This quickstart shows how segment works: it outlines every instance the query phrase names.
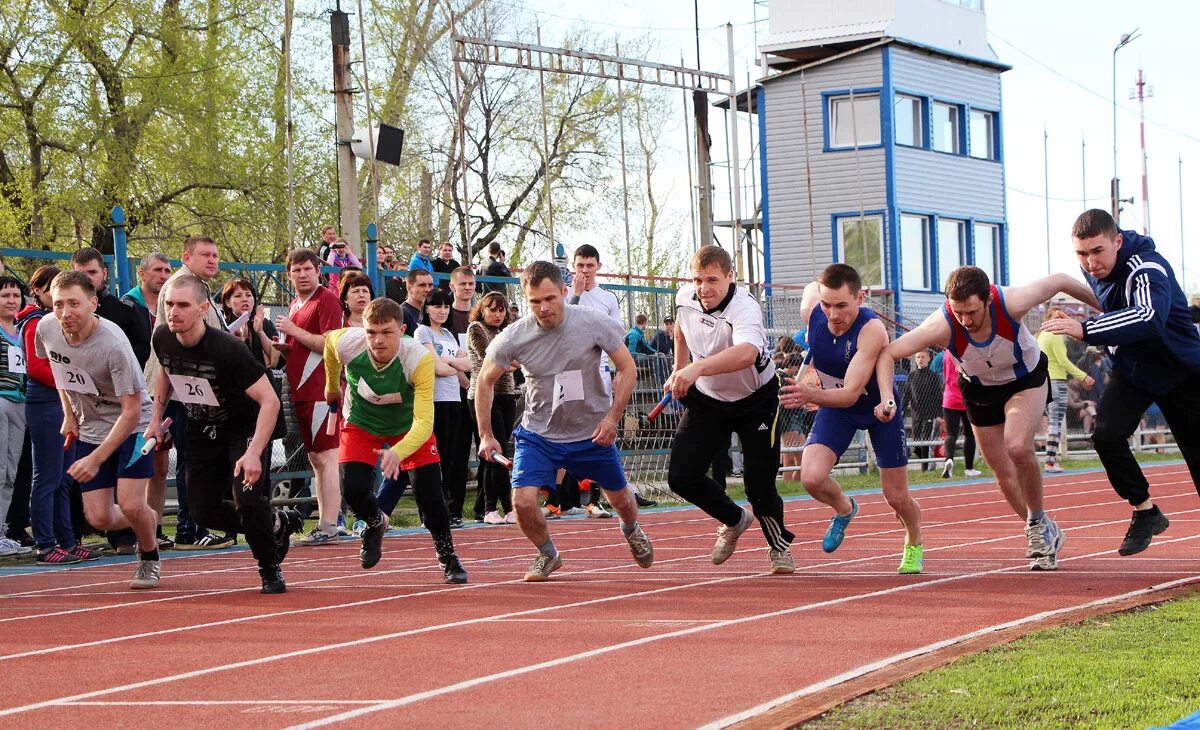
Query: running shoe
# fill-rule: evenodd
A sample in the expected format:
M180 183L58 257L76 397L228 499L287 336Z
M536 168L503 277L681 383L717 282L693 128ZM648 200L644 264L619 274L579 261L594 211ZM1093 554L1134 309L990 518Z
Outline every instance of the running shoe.
M299 511L289 508L284 508L276 512L278 523L274 531L276 565L280 564L285 559L291 545L290 539L291 535L298 533L303 529L303 518Z
M1026 558L1037 558L1056 555L1065 541L1065 535L1048 515L1044 515L1038 522L1026 525L1025 532L1027 539L1027 547Z
M81 545L77 545L65 551L83 561L94 561L100 558L99 554Z
M36 559L37 564L50 565L62 565L80 563L82 559L59 547L55 546L54 548L38 552Z
M129 586L133 589L149 589L157 587L160 581L161 565L161 561L157 560L145 560L139 559L135 572L134 577Z
M359 519L354 522L351 529L352 536L361 537L363 533L367 528L367 523L363 520Z
M560 512L564 516L574 516L587 514L587 509L579 506L574 506Z
M612 514L606 510L598 503L592 503L587 506L587 513L589 518L611 518Z
M743 533L749 528L753 521L753 516L749 511L742 509L740 518L737 524L733 526L722 525L717 532L717 538L711 553L711 560L714 565L719 565L725 562L735 551L738 540Z
M653 564L654 556L654 552L653 547L648 537L644 532L639 524L635 524L634 530L625 537L636 563L643 568L648 568Z
M504 516L504 522L507 524L518 524L517 514L515 510L511 510Z
M1043 470L1047 473L1062 473L1064 470L1062 466L1058 464L1057 459L1047 459Z
M542 507L542 512L545 518L549 520L556 519L560 519L561 515L561 511L559 507L547 504Z
M279 566L275 565L263 568L259 568L259 572L261 580L261 594L281 594L286 592L286 582Z
M334 533L327 532L319 525L301 537L291 542L293 546L316 546L337 544L338 540L338 536Z
M458 529L464 527L464 522L461 517L451 517L449 520L449 525L451 529Z
M948 479L952 477L954 463L953 459L946 459L943 465L942 476L943 479Z
M638 506L644 508L656 507L659 503L655 500L646 498L639 494L635 493L635 499Z
M1168 519L1156 505L1148 510L1134 511L1130 523L1128 530L1118 550L1119 554L1123 556L1133 555L1141 552L1148 548L1154 535L1160 534L1166 530L1170 524Z
M851 521L857 514L859 507L854 497L849 497L852 508L849 515L844 516L835 514L823 538L822 548L824 552L831 553L838 549L844 540L846 530ZM953 463L948 460L948 464Z
M789 550L776 550L770 547L768 550L768 556L771 567L771 573L776 574L791 574L795 572L795 564L794 559Z
M456 554L451 553L449 556L439 556L438 560L444 572L444 582L448 584L466 584L468 581L468 576L465 570ZM530 580L527 574L526 580Z
M982 475L982 471L975 469L966 469L964 473L966 477L978 477Z
M500 514L498 511L493 510L489 512L483 517L483 522L486 524L493 525L506 524L505 516Z
M903 575L920 574L923 570L923 545L904 544L903 558L898 568L898 573Z
M27 530L23 529L10 529L5 537L16 542L24 547L34 548L36 545L36 540L31 536Z
M139 551L136 543L122 543L114 546L114 553L118 555L126 556L135 554Z
M347 525L345 514L339 513L336 523L338 537L346 537L352 534Z
M525 582L542 582L548 580L553 572L562 567L562 560L560 555L551 556L540 552L523 578Z
M23 546L18 542L6 537L0 538L0 557L4 557L23 556L32 553L34 549Z
M362 534L362 545L360 551L360 557L362 568L367 569L373 568L381 559L382 541L389 525L386 515L380 512L376 517L373 523L368 523L367 528Z
M1056 570L1058 566L1056 555L1052 554L1035 558L1031 562L1029 568L1034 571L1049 571Z
M175 542L170 538L161 534L157 536L157 546L160 551L173 550L175 549Z

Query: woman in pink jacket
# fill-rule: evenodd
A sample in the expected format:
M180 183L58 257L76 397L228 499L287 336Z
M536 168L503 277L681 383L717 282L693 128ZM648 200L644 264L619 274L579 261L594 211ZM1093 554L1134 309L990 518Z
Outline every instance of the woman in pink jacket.
M941 476L946 479L951 478L953 471L955 450L960 431L963 431L964 443L965 475L969 477L978 476L982 473L974 468L976 446L974 434L966 417L965 406L959 384L958 370L953 358L942 356L944 382L943 399L943 409L945 429L944 449L946 458Z

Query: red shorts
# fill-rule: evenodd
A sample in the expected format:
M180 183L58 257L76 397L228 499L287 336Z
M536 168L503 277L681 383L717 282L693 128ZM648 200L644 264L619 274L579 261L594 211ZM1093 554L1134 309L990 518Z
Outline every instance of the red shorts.
M328 405L323 401L294 401L293 405L302 443L307 453L317 452L318 453L338 448L337 428L332 435L327 433ZM340 416L337 426L341 426Z
M338 463L358 462L376 465L379 460L378 449L388 448L398 443L404 438L405 434L378 436L368 432L350 423L343 423L341 433ZM400 462L401 469L407 471L440 461L435 437L431 435L416 451Z

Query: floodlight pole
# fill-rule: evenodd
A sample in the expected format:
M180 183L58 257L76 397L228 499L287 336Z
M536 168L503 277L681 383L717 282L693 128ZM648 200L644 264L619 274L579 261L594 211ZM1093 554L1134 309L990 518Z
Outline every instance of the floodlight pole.
M355 253L361 253L358 193L354 156L351 148L354 132L353 111L349 73L349 50L350 38L348 14L339 9L331 12L330 18L331 28L336 129L340 232Z

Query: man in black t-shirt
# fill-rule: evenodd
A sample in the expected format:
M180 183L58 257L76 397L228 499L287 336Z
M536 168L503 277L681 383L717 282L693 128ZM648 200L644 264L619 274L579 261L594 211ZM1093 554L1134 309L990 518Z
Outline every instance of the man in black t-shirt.
M281 405L261 361L255 358L238 338L207 325L204 318L210 305L205 284L195 276L174 277L162 293L167 328L158 327L151 341L160 364L151 419L144 436L163 440L161 422L168 400L178 400L187 406L187 470L189 506L197 521L228 533L243 532L259 567L263 593L282 593L287 590L279 565L287 553L290 535L300 530L303 521L295 510L270 510L270 441Z

